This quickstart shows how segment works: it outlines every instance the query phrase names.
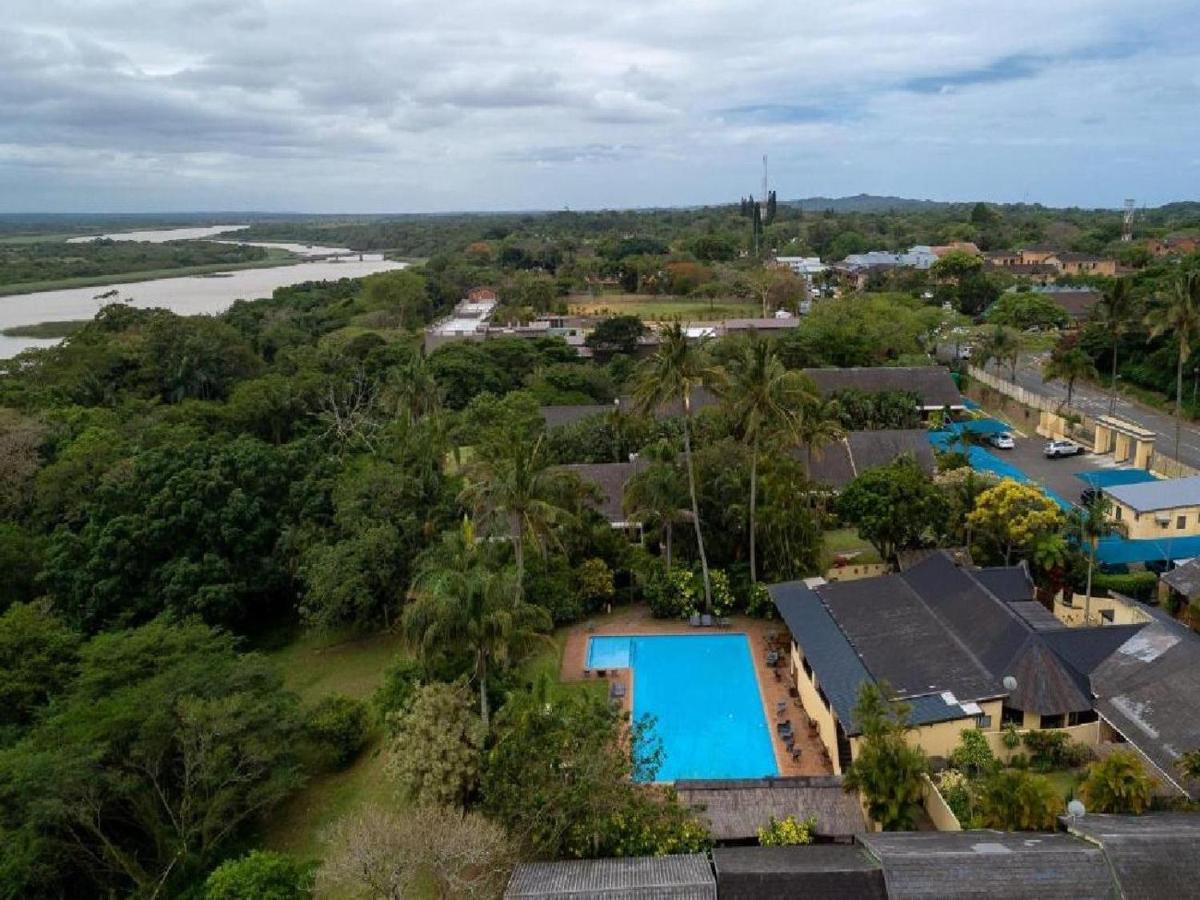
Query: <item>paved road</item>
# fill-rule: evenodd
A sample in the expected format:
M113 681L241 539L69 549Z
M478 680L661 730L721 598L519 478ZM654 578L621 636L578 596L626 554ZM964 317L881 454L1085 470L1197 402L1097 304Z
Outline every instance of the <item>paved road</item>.
M1123 397L1118 397L1115 406L1115 414L1157 433L1156 449L1167 455L1173 456L1175 443L1175 420L1172 416ZM1017 382L1027 390L1057 400L1066 400L1066 385L1060 382L1044 382L1040 372L1049 353L1021 357L1017 372ZM1095 386L1077 384L1073 392L1072 407L1092 417L1109 414L1111 395ZM1181 428L1179 454L1183 463L1200 470L1200 427L1185 422ZM1008 377L1007 366L998 371L1004 377ZM997 371L994 365L988 371Z

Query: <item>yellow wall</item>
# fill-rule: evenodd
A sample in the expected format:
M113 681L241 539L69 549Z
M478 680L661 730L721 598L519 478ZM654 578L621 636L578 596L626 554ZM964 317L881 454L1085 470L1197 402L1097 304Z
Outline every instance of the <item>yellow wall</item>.
M1100 743L1101 727L1100 721L1062 728L1052 730L1064 732L1069 735L1071 739L1090 746L1095 746ZM984 732L990 747L999 760L1006 763L1017 753L1027 753L1023 743L1011 750L1004 745L1002 732ZM1026 727L1018 730L1022 734L1030 730L1037 730L1039 715L1026 713Z
M926 811L938 831L962 831L962 826L928 775L922 775L923 783L922 794Z
M1134 539L1154 539L1166 537L1200 535L1200 507L1186 506L1149 512L1137 513L1129 506L1113 499L1113 518L1123 524L1127 530L1127 537ZM1176 526L1178 516L1186 516L1186 525L1182 530ZM1163 515L1169 517L1166 526L1161 525L1156 517Z
M1073 594L1071 606L1062 602L1062 595L1056 597L1053 611L1055 616L1066 625L1075 626L1112 624L1117 625L1142 624L1151 621L1151 616L1135 605L1131 605L1116 597L1092 597L1090 605L1090 619L1085 622L1085 610L1088 606L1085 595ZM1102 616L1102 611L1111 611L1113 620L1109 621Z
M810 720L817 724L820 738L828 753L833 767L834 774L841 774L837 752L836 717L831 709L827 709L817 692L815 686L805 673L801 664L802 654L797 644L793 641L792 645L791 662L797 689L804 709Z

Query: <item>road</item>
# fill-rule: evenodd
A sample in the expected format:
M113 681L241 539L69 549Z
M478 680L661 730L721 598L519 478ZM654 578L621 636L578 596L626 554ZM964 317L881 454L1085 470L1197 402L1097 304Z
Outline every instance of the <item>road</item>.
M1124 397L1118 397L1115 406L1115 415L1157 433L1156 450L1173 457L1175 445L1175 417ZM1063 382L1045 382L1040 374L1048 356L1048 352L1021 357L1017 370L1017 383L1030 391L1055 400L1066 401L1066 387ZM1109 414L1111 394L1096 386L1077 383L1073 392L1072 407L1089 416L1094 417ZM1200 428L1185 421L1180 430L1179 455L1183 463L1200 470ZM988 370L1007 378L1009 374L1006 365L998 369L993 365Z

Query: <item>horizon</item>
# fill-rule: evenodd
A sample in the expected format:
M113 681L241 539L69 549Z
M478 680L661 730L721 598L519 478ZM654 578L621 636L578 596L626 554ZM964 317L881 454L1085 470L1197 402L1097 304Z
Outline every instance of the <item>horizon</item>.
M80 10L63 4L17 0L0 40L0 210L26 214L306 210L306 214L381 215L722 206L761 189L763 153L770 157L771 185L781 197L880 195L1110 209L1131 196L1147 208L1200 193L1200 124L1195 114L1200 33L1178 25L1196 14L1196 0L1160 0L1134 7L1114 0L940 4L930 0L862 0L799 17L794 7L751 0L716 0L700 10L667 2L552 4L544 0L458 1L408 15L379 0L353 0L334 9L314 0L193 3L168 0L137 8L135 29L128 0L96 0Z

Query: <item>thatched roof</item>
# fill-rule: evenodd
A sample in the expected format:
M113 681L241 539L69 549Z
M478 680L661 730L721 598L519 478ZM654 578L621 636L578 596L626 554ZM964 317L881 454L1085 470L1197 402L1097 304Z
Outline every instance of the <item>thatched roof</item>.
M767 825L772 817L778 820L791 816L801 819L816 816L816 834L828 837L846 837L865 830L866 826L862 810L855 795L844 791L841 778L836 775L771 779L747 779L712 781L677 781L675 787L682 802L697 807L718 841L746 840L757 837L758 829Z

